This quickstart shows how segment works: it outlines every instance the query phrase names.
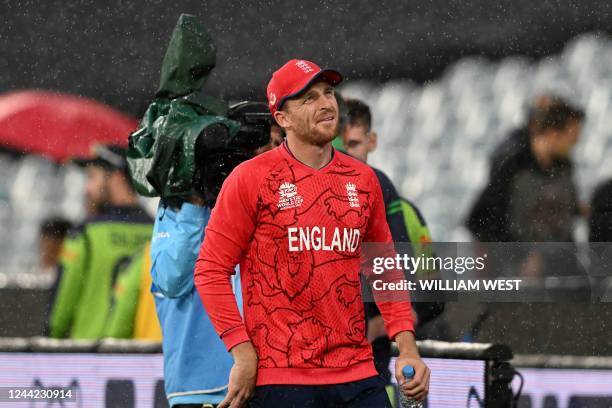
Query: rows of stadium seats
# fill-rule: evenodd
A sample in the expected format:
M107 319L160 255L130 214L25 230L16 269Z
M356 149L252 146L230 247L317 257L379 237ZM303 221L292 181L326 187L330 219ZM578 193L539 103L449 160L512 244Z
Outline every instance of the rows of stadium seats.
M362 99L372 107L373 126L379 135L379 149L372 155L371 163L388 174L403 195L413 200L420 206L432 228L434 239L439 241L470 240L470 235L461 226L473 201L488 179L490 153L511 130L521 124L530 105L539 94L553 94L564 97L586 110L587 117L581 139L575 151L576 177L581 200L588 200L595 184L612 175L612 85L612 39L603 36L589 35L576 38L568 44L560 55L533 62L516 56L495 62L479 58L466 58L449 67L440 80L421 86L405 81L386 83L381 88L366 82L348 83L340 89L344 96Z
M3 236L0 242L0 279L2 274L33 271L38 261L38 238L42 221L47 218L60 216L74 223L78 223L85 218L84 200L85 174L79 167L72 165L58 165L39 156L29 155L19 158L0 152L0 230ZM157 207L158 199L149 199L141 198L141 204L153 216Z
M59 166L41 157L33 155L17 158L7 154L0 154L0 229L4 235L0 243L0 256L3 260L0 268L0 272L24 272L36 265L38 252L36 248L39 229L41 221L48 216L61 215L73 221L81 220L84 216L83 198L84 177L82 171L73 166Z
M575 152L577 179L582 200L587 200L596 184L612 174L612 152L612 39L591 35L579 37L567 45L560 55L536 61L515 57L493 62L478 58L466 58L449 67L441 79L419 87L409 81L390 82L381 87L367 82L349 82L340 89L344 96L360 98L371 105L374 118L373 126L379 134L379 149L371 156L371 164L384 170L391 178L402 194L419 205L431 226L434 239L440 241L470 240L470 235L460 227L475 196L483 187L488 177L488 155L511 129L521 124L534 97L543 93L551 93L566 97L586 110L587 118L581 140ZM1 272L25 271L34 266L38 231L41 220L51 215L62 215L76 222L85 215L82 205L83 179L81 171L73 166L58 167L42 158L31 156L18 159L0 153L0 230L4 234L0 244ZM153 210L156 202L150 201L147 206Z

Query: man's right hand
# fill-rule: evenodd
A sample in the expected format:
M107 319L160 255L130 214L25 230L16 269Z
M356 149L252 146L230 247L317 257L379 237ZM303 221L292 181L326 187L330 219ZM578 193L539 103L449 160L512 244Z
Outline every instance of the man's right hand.
M228 389L228 393L226 397L218 406L218 408L239 408L246 407L248 400L252 397L255 387L257 375L257 363L258 361L256 352L251 342L249 341L237 345L230 350L234 358L234 364L230 372Z

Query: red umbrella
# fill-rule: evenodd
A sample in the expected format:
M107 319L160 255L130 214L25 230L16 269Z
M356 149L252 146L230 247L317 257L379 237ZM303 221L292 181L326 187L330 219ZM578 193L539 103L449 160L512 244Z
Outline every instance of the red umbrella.
M40 154L59 162L75 157L90 157L91 147L93 143L105 143L126 146L129 134L139 125L137 120L108 106L93 100L72 95L40 91L21 91L0 95L0 145L24 152Z

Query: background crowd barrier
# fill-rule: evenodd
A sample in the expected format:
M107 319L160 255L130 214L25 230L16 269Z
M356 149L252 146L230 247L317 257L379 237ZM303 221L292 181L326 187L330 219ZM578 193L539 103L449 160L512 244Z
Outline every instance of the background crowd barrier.
M546 408L612 407L612 357L581 356L544 354L514 354L509 346L489 343L453 343L428 340L419 342L419 349L432 371L431 392L427 407L495 407ZM117 339L105 339L101 341L80 341L51 339L39 336L27 337L0 337L0 387L72 387L78 396L74 407L120 407L125 408L166 407L163 384L163 363L160 343ZM584 340L585 335L566 328L565 341L570 344L573 337L577 343ZM14 319L25 321L23 311L13 309ZM31 407L48 407L40 401L26 406ZM0 402L0 407L13 407L10 402ZM394 372L394 358L390 368ZM520 392L520 399L514 399Z
M497 344L469 343L451 343L427 340L419 342L419 349L432 371L430 396L425 407L501 407L538 408L608 408L612 406L612 357L592 357L524 354L514 355L509 347ZM29 338L0 338L0 384L4 387L63 387L75 390L75 403L63 402L65 407L144 408L156 408L167 407L163 384L163 363L160 344L156 342L110 339L99 341L77 341L33 337ZM51 404L46 401L18 405L30 408L61 406L58 399ZM0 407L15 407L15 403L0 400ZM393 372L395 357L390 364ZM520 391L520 399L515 399Z
M107 339L100 341L76 341L34 337L30 338L0 338L0 383L4 387L64 387L74 389L76 398L73 406L66 402L66 407L145 408L159 408L167 406L163 389L163 363L160 343L127 340ZM455 343L424 341L419 343L420 351L432 372L431 391L426 407L477 407L481 406L510 407L512 395L509 385L514 371L508 362L512 357L512 351L503 345ZM31 407L46 407L47 402L31 403ZM0 402L0 407L14 406L7 402Z
M524 384L518 406L522 408L607 408L612 407L612 357L544 355L516 355L511 362L523 376ZM518 388L518 380L515 379L513 386ZM571 336L571 331L566 335Z

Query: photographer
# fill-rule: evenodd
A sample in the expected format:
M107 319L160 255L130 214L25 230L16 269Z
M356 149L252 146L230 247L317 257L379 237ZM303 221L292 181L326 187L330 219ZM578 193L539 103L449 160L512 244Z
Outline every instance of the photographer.
M226 104L203 94L200 90L215 63L215 48L210 39L192 16L182 15L174 32L162 66L162 77L156 100L149 108L141 124L141 128L130 136L130 164L135 184L141 194L161 196L154 227L151 248L152 291L162 331L165 391L171 407L213 407L225 398L232 359L215 332L195 288L193 276L195 262L216 197L225 178L236 165L252 156L254 150L269 142L271 114L261 114L261 103L243 102L228 109ZM234 293L240 299L240 289L232 285ZM238 283L235 275L231 281Z

